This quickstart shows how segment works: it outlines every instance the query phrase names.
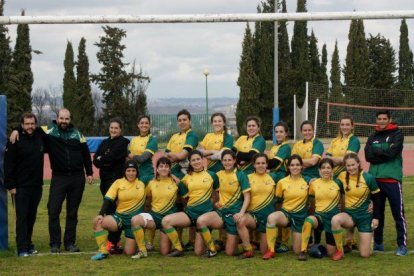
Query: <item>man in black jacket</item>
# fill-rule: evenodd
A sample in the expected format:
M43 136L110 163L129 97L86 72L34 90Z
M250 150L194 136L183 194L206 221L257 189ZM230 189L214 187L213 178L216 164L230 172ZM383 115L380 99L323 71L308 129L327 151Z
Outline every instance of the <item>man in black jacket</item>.
M85 185L85 170L87 176L86 180L91 185L93 181L92 163L89 150L84 136L70 123L71 117L69 110L65 109L60 109L57 120L45 130L45 137L52 169L52 175L48 205L50 244L52 253L59 253L61 244L61 230L59 218L64 200L66 199L66 225L64 237L64 246L66 251L73 252L79 252L79 248L75 245L76 237L76 230L78 219L78 209L82 199Z
M37 122L36 116L28 113L22 116L21 123L22 131L19 141L13 144L8 142L6 150L4 163L5 175L5 185L15 199L16 225L16 235L17 253L19 257L25 257L31 254L36 254L37 252L32 242L32 235L38 207L42 195L43 175L44 153L44 142L41 134L35 131Z

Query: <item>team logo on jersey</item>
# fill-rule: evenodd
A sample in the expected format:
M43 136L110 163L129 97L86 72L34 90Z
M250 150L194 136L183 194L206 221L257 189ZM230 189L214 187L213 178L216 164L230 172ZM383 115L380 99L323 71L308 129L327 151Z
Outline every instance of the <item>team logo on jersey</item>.
M203 183L206 183L210 180L208 178L204 178L203 181Z
M303 190L308 188L309 187L305 184L303 184L300 188Z
M234 181L230 181L229 184L230 186L235 185L239 184L238 183L238 181L236 180L232 180Z
M266 181L265 184L267 186L272 184L272 182L270 181Z

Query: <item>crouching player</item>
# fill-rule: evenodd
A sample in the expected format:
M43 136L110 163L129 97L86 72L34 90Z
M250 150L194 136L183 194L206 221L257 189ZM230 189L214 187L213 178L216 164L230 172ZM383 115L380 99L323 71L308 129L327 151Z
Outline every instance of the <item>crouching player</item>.
M96 241L100 251L90 259L95 260L101 260L107 258L109 253L106 247L108 236L107 230L113 232L123 229L126 239L124 251L127 255L133 255L136 251L136 242L131 227L131 221L132 217L142 212L144 208L146 196L145 188L145 184L138 179L138 167L136 161L130 160L125 163L125 170L124 177L115 181L111 186L105 196L104 201L98 216L94 220L94 225L93 227ZM116 212L112 215L106 215L108 209L116 200ZM146 248L140 246L139 250L146 252ZM143 230L141 235L144 235Z

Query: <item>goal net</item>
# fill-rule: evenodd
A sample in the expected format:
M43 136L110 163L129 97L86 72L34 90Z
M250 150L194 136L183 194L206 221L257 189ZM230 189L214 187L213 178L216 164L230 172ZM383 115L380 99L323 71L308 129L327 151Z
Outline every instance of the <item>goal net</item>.
M351 116L354 121L356 135L363 137L369 136L373 131L375 124L376 112L380 110L389 110L391 114L393 121L397 123L405 135L414 135L414 90L384 89L372 89L352 87L345 87L341 88L341 93L335 96L326 86L317 84L309 84L309 118L316 121L317 128L316 131L318 137L335 137L338 133L338 128L341 118L346 115ZM316 108L317 99L319 99L319 103Z

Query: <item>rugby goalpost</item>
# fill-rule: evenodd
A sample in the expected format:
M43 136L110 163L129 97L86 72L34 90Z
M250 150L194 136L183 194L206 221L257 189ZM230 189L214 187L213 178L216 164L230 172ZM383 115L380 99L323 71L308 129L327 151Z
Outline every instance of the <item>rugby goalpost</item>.
M169 23L216 23L239 22L252 22L261 21L274 22L276 34L278 31L278 21L316 21L339 20L366 19L391 19L414 18L414 10L403 11L402 9L395 11L370 11L336 12L317 12L295 13L264 13L260 14L256 13L236 14L192 14L170 15L128 15L110 16L112 15L84 16L0 16L0 24L4 25L15 24L115 24L158 23L162 24ZM277 55L275 55L274 68L275 68L274 85L274 97L273 124L279 120L278 94L278 64ZM3 227L7 230L0 233L0 249L7 249L8 245L7 227ZM7 206L7 198L5 195L6 191L0 188L0 206ZM0 208L0 218L3 217L7 218L7 208ZM275 53L278 52L278 36L275 34ZM0 126L0 132L5 133L6 127L5 123ZM4 146L0 148L0 157L3 159L4 150ZM3 175L0 173L0 183L3 179Z

